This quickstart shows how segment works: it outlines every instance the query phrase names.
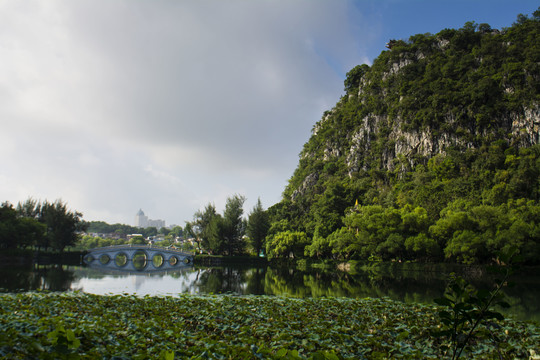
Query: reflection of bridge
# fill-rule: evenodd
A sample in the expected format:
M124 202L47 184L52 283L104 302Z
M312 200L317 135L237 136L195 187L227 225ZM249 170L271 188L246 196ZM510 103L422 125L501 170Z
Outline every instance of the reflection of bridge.
M193 256L173 248L169 248L140 245L120 245L118 246L111 246L91 249L88 254L84 256L84 262L89 265L105 269L128 271L157 271L178 269L193 264Z

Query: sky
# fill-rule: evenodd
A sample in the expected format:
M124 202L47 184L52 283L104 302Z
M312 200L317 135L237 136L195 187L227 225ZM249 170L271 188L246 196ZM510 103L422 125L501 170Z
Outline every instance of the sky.
M135 0L0 0L0 202L18 203L30 198L53 201L61 198L71 210L82 212L84 220L133 225L136 212L141 208L149 218L183 226L200 209L211 203L222 214L227 198L237 194L247 197L243 208L247 217L259 197L265 209L280 201L283 191L299 162L298 155L324 111L332 108L343 94L343 82L348 71L358 64L371 64L390 39L406 39L417 33L436 33L445 28L460 28L468 21L487 23L498 29L511 26L519 13L531 15L540 5L536 0Z

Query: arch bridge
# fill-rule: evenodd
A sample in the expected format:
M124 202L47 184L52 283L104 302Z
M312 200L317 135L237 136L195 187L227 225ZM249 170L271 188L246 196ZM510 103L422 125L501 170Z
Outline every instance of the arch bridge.
M83 259L85 263L91 266L96 266L105 269L128 271L158 271L179 269L193 264L193 255L171 248L160 247L141 245L120 245L90 249Z

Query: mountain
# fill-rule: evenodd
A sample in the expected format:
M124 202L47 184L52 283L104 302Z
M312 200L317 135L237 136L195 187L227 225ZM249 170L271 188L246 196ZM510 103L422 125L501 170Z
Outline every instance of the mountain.
M466 23L461 29L445 29L436 34L417 34L405 40L391 40L370 67L364 64L355 67L346 75L344 94L332 110L326 111L313 128L311 137L303 147L298 166L284 191L282 201L268 209L272 222L266 248L270 256L282 256L291 252L316 257L450 260L472 263L490 261L496 253L512 246L540 255L540 196L540 8L532 17L521 15L511 27L500 30L493 29L487 24ZM292 234L303 242L284 249L282 244L293 243ZM511 240L517 233L520 240Z

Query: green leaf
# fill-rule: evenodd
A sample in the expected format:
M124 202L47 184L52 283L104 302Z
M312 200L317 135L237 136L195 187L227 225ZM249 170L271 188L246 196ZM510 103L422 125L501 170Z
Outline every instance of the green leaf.
M160 359L163 360L174 360L175 356L174 351L170 350L162 350L160 354Z
M279 349L276 353L276 357L280 358L285 357L286 353L287 355L288 350L284 348Z

